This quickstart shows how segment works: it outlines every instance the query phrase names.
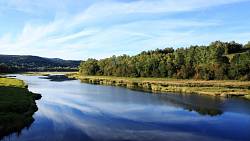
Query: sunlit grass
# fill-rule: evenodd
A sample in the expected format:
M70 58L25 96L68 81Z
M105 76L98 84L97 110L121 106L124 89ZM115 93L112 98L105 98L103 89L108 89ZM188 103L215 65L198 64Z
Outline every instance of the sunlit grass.
M0 86L5 87L14 87L25 88L26 85L25 84L22 80L20 80L12 78L0 78Z
M237 96L241 96L247 98L249 98L250 92L250 81L227 80L204 80L184 79L162 78L136 78L124 77L102 76L86 76L80 75L77 73L71 73L73 74L68 74L69 77L74 77L79 79L83 81L84 82L98 84L111 85L128 87L129 88L134 88L136 87L148 90L155 92L160 92L165 93L169 92L184 93L192 94L194 93L196 94L218 96L228 97Z

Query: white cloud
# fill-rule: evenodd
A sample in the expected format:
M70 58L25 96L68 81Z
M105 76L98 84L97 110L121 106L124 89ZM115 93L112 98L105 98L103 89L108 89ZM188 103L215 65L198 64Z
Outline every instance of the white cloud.
M79 32L64 36L60 37L56 37L49 40L47 41L50 43L63 43L68 41L73 40L77 38L90 36L94 34L98 33L99 30L95 29L91 30L83 30Z
M94 18L100 16L111 16L119 14L142 13L158 13L167 12L165 13L189 11L207 8L214 6L217 6L225 4L229 4L244 1L248 1L246 0L211 0L207 1L201 0L153 0L135 0L137 1L127 3L123 2L110 2L104 1L98 2L94 4L87 9L82 16L84 15L83 19L90 18Z
M56 1L46 3L45 1L27 1L12 0L8 2L5 1L6 9L11 8L31 13L52 9L56 12L54 21L41 24L35 24L31 21L27 21L20 34L5 33L0 39L0 47L2 53L11 54L31 54L49 57L55 57L53 54L59 54L56 57L60 57L70 59L74 58L79 59L90 57L98 57L96 58L111 56L112 54L133 53L147 49L151 49L159 47L164 47L171 44L176 45L186 44L191 42L195 42L194 37L201 39L206 38L206 40L214 39L215 36L201 35L194 31L199 30L203 28L220 26L223 22L209 19L200 21L192 19L188 19L184 20L167 18L158 19L144 18L143 20L133 19L127 23L121 22L114 22L118 19L120 20L124 15L143 14L146 16L151 13L160 13L169 14L179 12L198 10L215 6L240 2L246 0L212 0L208 1L200 0L191 0L187 1L181 0L159 0L155 1L147 0L140 0L132 2L120 2L108 0L104 1L96 0L92 5L88 6L80 13L71 15L69 11L66 17L56 16L63 10L67 10L66 4L73 3L67 0L62 2ZM235 37L234 35L228 34L225 38ZM2 2L0 2L0 11L3 7ZM102 22L106 22L108 26L103 26ZM225 35L217 35L218 39ZM241 37L245 35L240 34L236 36ZM126 16L125 19L130 18Z

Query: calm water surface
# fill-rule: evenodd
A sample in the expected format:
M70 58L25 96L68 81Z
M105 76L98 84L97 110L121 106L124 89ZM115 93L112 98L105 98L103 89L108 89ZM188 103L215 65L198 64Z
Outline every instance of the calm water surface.
M160 94L153 94L145 92L135 91L119 87L95 85L81 83L77 80L60 82L53 82L49 80L39 78L39 76L29 76L17 75L18 78L25 80L28 83L30 91L42 94L42 99L37 102L39 110L34 115L35 120L30 127L22 130L21 135L13 134L4 138L4 140L23 141L90 141L159 141L194 141L198 140L207 141L250 141L250 102L242 99L222 99L211 97L192 95Z

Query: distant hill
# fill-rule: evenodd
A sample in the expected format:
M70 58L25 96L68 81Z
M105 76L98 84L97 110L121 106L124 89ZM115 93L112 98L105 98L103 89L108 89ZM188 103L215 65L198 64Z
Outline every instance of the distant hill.
M19 70L29 71L50 70L59 70L57 71L64 70L77 70L80 63L80 61L69 60L65 60L57 58L47 58L35 56L25 55L0 55L0 64L3 64L9 67L16 68Z

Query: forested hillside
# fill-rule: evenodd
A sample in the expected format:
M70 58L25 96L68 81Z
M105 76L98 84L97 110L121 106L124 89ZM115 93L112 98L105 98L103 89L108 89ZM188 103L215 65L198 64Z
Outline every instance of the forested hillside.
M3 73L13 72L22 71L75 71L77 70L80 63L80 61L62 60L63 59L53 58L46 58L35 56L30 56L10 55L0 55L0 72Z
M207 46L191 46L187 48L179 48L175 50L172 48L158 49L150 51L144 51L137 55L133 56L124 55L120 56L113 56L109 58L99 60L93 59L88 59L87 61L83 61L80 66L80 74L85 75L100 75L111 76L134 77L163 77L185 79L197 79L212 80L217 79L221 80L225 79L240 80L250 80L250 42L245 45L240 44L233 41L231 42L226 42L216 41Z

